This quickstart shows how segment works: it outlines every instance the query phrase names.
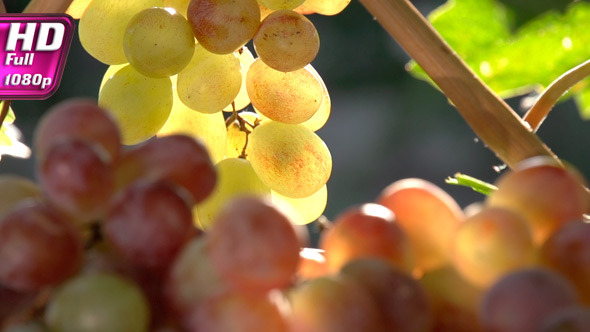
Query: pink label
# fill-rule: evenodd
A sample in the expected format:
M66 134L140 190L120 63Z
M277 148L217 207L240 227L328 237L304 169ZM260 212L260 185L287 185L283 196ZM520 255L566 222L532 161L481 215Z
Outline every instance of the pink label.
M24 99L45 99L51 96L59 86L73 35L74 31L74 19L68 15L38 14L1 14L0 19L0 100L9 99L13 100Z

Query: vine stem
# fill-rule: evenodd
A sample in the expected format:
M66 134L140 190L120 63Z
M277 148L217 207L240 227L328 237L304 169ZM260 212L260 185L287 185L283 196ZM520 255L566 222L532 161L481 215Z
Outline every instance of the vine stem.
M561 164L559 160L520 117L499 97L488 87L477 76L448 45L430 24L408 0L360 0L367 9L383 27L424 70L450 100L465 120L484 143L504 162L512 168L521 161L527 158L540 155L550 156Z
M572 87L579 82L590 75L590 60L589 60L571 69L552 82L542 93L534 104L525 115L523 119L528 122L535 132L537 130L559 99L564 94Z
M67 9L71 4L72 0L31 0L23 12L26 13L65 13Z

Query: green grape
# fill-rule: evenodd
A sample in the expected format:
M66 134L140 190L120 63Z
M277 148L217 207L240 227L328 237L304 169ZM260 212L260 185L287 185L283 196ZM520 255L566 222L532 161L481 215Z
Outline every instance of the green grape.
M123 63L125 64L110 65L105 72L101 81L99 89L99 94L108 80L118 71L123 68L130 64L126 63Z
M139 72L147 76L158 78L169 77L181 71L188 63L192 57L195 46L195 39L188 21L181 15L168 8L154 7L140 11L132 18L125 31L124 42L124 49L126 57L131 65Z
M216 163L223 159L226 147L227 134L225 120L222 113L218 112L213 114L208 114L196 111L186 106L179 98L174 88L174 100L171 112L166 122L157 134L158 137L176 134L184 134L199 139L207 148L213 162ZM176 76L172 76L173 87L175 86Z
M145 8L163 6L162 0L144 0L140 1L136 0L125 1L113 0L93 0L84 12L79 23L79 33L80 41L85 50L101 62L108 64L122 64L127 62L123 48L123 42L125 30L130 20L136 13Z
M351 0L306 0L301 6L297 8L297 11L302 13L309 14L316 13L322 15L332 16L337 14L344 10L347 7Z
M255 50L259 57L270 67L283 72L293 71L304 67L312 62L315 58L319 50L320 44L319 36L314 24L304 16L291 10L279 10L268 15L262 22L258 31L253 39Z
M250 102L246 87L246 74L250 66L255 60L254 56L248 48L245 46L236 52L239 60L242 74L242 84L239 92L237 96L234 101L233 105L231 104L224 108L224 111L229 112L241 110L248 106Z
M329 118L331 111L331 99L327 88L323 80L319 74L312 65L306 67L317 79L321 83L322 87L323 95L322 101L318 109L311 118L301 123L303 125L307 127L314 132L322 128L326 123Z
M189 5L187 11L187 17L193 29L194 34L200 45L212 53L221 54L228 54L233 52L248 42L254 35L258 29L260 24L260 12L256 0L192 0Z
M193 109L205 113L214 113L220 111L234 100L240 91L242 76L240 70L240 62L234 53L224 55L220 55L211 53L201 46L197 44L193 57L189 64L178 75L177 92L180 99L184 104Z
M187 16L187 8L190 2L190 0L163 0L165 6L173 9L185 17Z
M227 127L227 142L225 152L225 158L238 158L242 153L246 145L247 134L245 131L241 130L239 121L237 119L230 123ZM251 112L240 112L239 116L253 125L258 121L259 121L260 117L257 113ZM251 129L249 125L245 124L247 131Z
M148 331L150 313L146 299L138 287L129 281L113 274L92 274L79 276L69 281L54 294L46 310L46 322L52 331L69 332L141 332Z
M253 170L250 162L244 159L238 158L229 158L221 161L216 166L218 178L218 182L212 194L204 201L196 207L201 227L207 229L214 223L217 216L224 207L226 203L235 198L240 196L251 195L261 196L270 195L270 189L265 185L262 182Z
M279 204L286 203L297 211L300 217L299 219L295 218L295 222L299 224L307 224L312 222L319 218L324 211L327 204L327 186L325 185L315 193L307 197L301 198L295 198L287 197L278 193L275 191L271 191L272 199L275 202Z
M37 184L29 179L15 174L2 174L0 177L0 219L17 205L17 204L26 199L33 198L40 199L42 198L42 194L41 190Z
M247 73L246 83L248 94L253 105L258 112L273 120L285 123L294 124L301 123L311 118L318 110L322 102L324 93L321 82L317 78L308 68L304 68L291 72L286 73L272 69L265 64L261 59L257 59L250 67Z
M115 73L105 84L99 94L99 105L110 111L116 119L122 134L122 143L128 145L137 144L153 136L162 128L170 113L173 101L171 82L169 78L156 79L143 76L130 66L126 66Z
M311 195L321 189L329 179L332 167L332 161L330 153L327 147L320 137L307 128L301 125L293 125L270 121L255 128L249 138L247 149L247 157L251 162L254 169L262 181L271 189L285 196L296 198L303 198Z
M303 4L305 0L258 0L262 5L270 9L274 10L289 9L293 9Z

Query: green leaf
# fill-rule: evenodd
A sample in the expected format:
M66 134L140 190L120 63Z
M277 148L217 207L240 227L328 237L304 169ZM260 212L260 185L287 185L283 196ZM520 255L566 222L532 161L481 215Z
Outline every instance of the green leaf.
M9 155L14 157L23 158L29 158L31 154L30 148L25 145L21 140L22 134L18 128L14 125L15 117L13 110L9 108L8 113L0 129L0 160L3 155Z
M563 1L556 1L554 9L550 9L546 5L522 26L515 30L513 29L516 16L514 6L507 7L500 0L451 0L436 10L428 17L432 24L448 43L466 62L482 80L501 96L505 98L516 96L530 91L543 89L563 73L590 58L590 4L586 2L572 2L564 9ZM589 87L585 86L576 92L587 97L575 97L585 101L584 105L589 105ZM423 79L425 74L415 65L410 65L411 72ZM583 106L587 109L586 118L590 113L590 107Z

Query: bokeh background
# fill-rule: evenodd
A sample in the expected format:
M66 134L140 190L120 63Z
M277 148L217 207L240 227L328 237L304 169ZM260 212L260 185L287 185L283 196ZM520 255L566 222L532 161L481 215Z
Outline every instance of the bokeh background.
M427 83L414 78L404 69L409 57L381 27L357 0L353 0L345 11L335 17L309 16L319 31L321 43L320 53L313 64L324 80L330 92L333 104L331 117L325 127L317 132L329 147L333 158L333 173L328 185L329 199L325 214L330 220L349 206L373 201L382 189L396 180L409 177L419 177L435 183L451 194L463 207L483 199L482 195L465 188L445 184L445 178L459 172L493 182L499 175L492 167L502 163L476 137L473 132L440 92ZM86 96L96 98L100 81L107 66L91 58L81 47L75 35L60 88L51 98L41 101L15 101L13 105L17 118L16 125L23 131L25 143L30 146L33 131L40 117L52 104L71 97ZM577 166L586 176L590 176L590 123L581 120L572 101L558 105L539 131L539 135L559 156ZM34 178L34 158L23 160L5 156L0 163L0 173L14 173ZM438 0L414 0L416 6L424 15L445 2ZM28 1L7 0L6 4L8 12L21 12ZM519 109L520 97L508 101L515 109Z

